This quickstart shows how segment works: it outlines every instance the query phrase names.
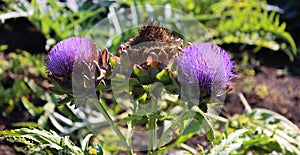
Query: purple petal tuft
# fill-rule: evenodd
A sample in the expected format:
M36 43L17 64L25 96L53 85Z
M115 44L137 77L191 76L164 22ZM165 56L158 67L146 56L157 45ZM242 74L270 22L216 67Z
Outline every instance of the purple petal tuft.
M210 92L213 91L217 93L221 91L229 82L233 78L237 76L232 72L235 66L234 63L230 60L230 56L227 52L216 45L208 43L198 43L187 47L183 49L184 53L178 57L177 62L178 60L178 73L179 73L178 77L179 81L187 81L192 85L196 83L199 84L200 90L201 92L204 88Z
M98 54L93 51L93 44L89 39L82 37L73 37L61 41L54 46L50 51L47 56L45 61L47 69L54 75L60 77L70 77L72 73L75 60L76 61L85 61L89 63L93 61L93 60L97 60Z

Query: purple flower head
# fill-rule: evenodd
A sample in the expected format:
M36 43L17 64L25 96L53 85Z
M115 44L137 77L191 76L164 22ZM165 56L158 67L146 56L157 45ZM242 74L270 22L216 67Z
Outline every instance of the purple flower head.
M191 85L195 86L195 83L199 85L200 92L205 91L205 90L209 93L213 92L218 93L228 84L230 80L236 76L232 71L234 67L234 63L230 60L230 56L227 52L216 45L208 43L199 43L188 46L183 49L184 53L178 57L177 61L178 63L178 79L180 82L184 81Z
M71 77L75 61L76 62L80 62L84 61L89 64L93 62L93 60L98 60L99 56L99 54L95 48L94 49L93 44L89 39L82 37L73 37L61 41L54 46L50 51L47 56L45 60L46 66L49 71L55 76L60 77Z

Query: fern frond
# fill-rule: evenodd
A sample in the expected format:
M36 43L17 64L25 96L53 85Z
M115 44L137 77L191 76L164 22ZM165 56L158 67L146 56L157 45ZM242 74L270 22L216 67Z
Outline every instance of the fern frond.
M267 7L266 1L250 0L251 1L245 0L238 1L230 0L223 0L211 6L212 12L217 15L220 15L220 19L218 24L215 29L211 29L218 44L229 43L235 43L253 45L258 47L253 51L256 52L262 47L270 49L274 51L282 51L286 53L292 61L297 53L296 45L292 37L289 33L285 31L286 23L280 23L280 17L278 13L274 11L269 11Z

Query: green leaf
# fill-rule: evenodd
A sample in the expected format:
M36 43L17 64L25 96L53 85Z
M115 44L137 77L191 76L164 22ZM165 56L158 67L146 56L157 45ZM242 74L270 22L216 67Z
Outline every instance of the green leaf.
M93 134L89 134L86 136L85 137L82 141L81 144L81 149L83 150L87 150L88 148L89 141L92 136L93 136Z
M175 143L180 144L188 140L189 139L190 139L195 135L201 131L201 124L197 121L192 121L194 122L190 122L185 129L178 140L177 141L177 142Z
M208 27L214 36L216 43L219 44L227 43L228 44L233 43L251 45L255 45L256 47L254 51L255 52L259 51L262 47L270 49L274 51L280 51L286 53L292 62L294 57L297 53L297 50L295 42L289 33L285 30L286 26L286 23L280 23L280 14L275 11L270 11L264 6L268 6L267 1L259 1L255 0L245 1L223 0L225 1L220 1L214 4L210 7L213 13L212 14L220 15L220 18L215 20L215 26L208 26ZM285 44L288 46L283 46Z
M202 127L204 127L205 134L206 136L209 141L213 141L215 138L214 130L210 122L206 116L201 113L203 112L198 112L198 110L195 114L194 118L195 116L195 120L196 118L202 125Z
M35 105L29 101L26 97L23 96L21 99L22 102L24 106L32 116L40 115L43 111L44 111L42 107L35 107Z
M279 114L275 112L265 109L255 108L257 109L253 109L251 113L240 115L236 115L230 119L226 131L230 132L237 129L247 129L253 131L254 133L247 132L242 138L238 138L237 141L243 144L243 146L234 150L235 153L243 154L256 153L263 154L267 154L275 151L282 154L300 154L300 143L299 145L300 137L300 131L298 127L287 119Z
M203 130L206 136L209 141L213 141L215 139L214 130L210 122L206 116L201 113L203 112L195 111L190 111L183 113L180 119L181 119L181 124L184 124L184 122L182 121L187 120L193 118L195 118L198 122L201 127L199 128L202 130ZM186 131L184 132L186 132L190 131L188 130ZM194 125L196 125L195 123Z
M44 112L44 113L38 120L38 124L43 127L46 126L49 116L54 110L55 108L55 101L51 100L54 99L48 94L44 94L48 97L46 97L48 102L49 103L47 103L43 106Z
M4 50L8 49L8 45L0 45L0 51L4 51Z
M243 133L247 132L247 130L245 129L240 129L235 131L229 135L224 139L220 142L220 144L214 146L210 149L209 149L207 154L210 155L217 155L228 154L232 152L232 151L237 149L241 147L243 143L239 142L236 143L235 140L240 137Z
M5 139L13 143L15 142L22 143L25 145L21 147L21 149L25 154L38 153L45 153L48 151L47 150L52 152L53 154L53 148L56 152L56 154L59 152L67 152L71 154L77 155L78 154L83 154L83 151L78 147L71 141L70 140L68 136L62 137L59 136L56 132L52 131L48 131L41 129L34 129L23 128L19 129L11 130L6 130L0 131L0 139Z

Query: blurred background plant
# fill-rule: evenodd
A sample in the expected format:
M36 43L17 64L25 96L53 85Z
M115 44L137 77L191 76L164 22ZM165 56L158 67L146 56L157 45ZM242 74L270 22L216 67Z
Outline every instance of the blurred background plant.
M1 125L0 129L7 129L25 127L39 127L39 130L26 128L0 132L1 138L6 138L12 141L23 143L36 150L43 148L53 151L64 152L68 146L75 151L84 152L92 154L95 149L100 147L94 144L104 144L95 139L91 138L83 120L92 117L83 115L68 104L57 104L63 97L51 94L47 89L50 84L45 77L46 73L44 65L45 52L60 40L74 36L85 36L93 26L106 17L109 13L113 13L123 9L141 7L143 11L139 11L139 16L144 11L151 12L151 6L157 5L182 11L193 17L204 25L216 43L231 51L232 55L237 61L243 74L253 77L261 70L257 67L262 62L271 60L275 63L286 62L285 56L291 61L300 59L295 43L299 44L299 13L296 0L282 1L251 0L247 1L221 0L223 1L205 0L201 1L193 0L178 1L174 0L163 0L158 2L129 0L108 1L100 0L53 0L45 1L33 0L29 1L25 0L14 1L10 0L4 0L0 5L0 61L0 93ZM225 148L238 154L244 154L258 149L265 153L279 152L293 154L299 154L299 146L291 139L299 139L299 133L297 128L285 119L270 111L258 109L249 110L246 113L229 117L225 126L223 140L217 139L212 148L205 152L220 154ZM108 47L115 54L119 45L138 31L133 30L132 32L123 33L117 38L108 32L95 32L112 39ZM274 60L267 57L258 57L258 61L253 59L253 55L261 53L284 53L284 57ZM300 76L299 64L298 60L290 66L290 62L284 64L283 69ZM104 120L95 112L88 111L83 114L91 113L93 119L88 122L107 126ZM180 142L184 142L197 134L197 124L192 124L191 129ZM166 13L163 20L185 21L185 16L174 17ZM112 113L118 113L120 109L119 105L111 108ZM262 89L256 92L262 100L266 95L261 93ZM117 149L106 146L106 149L112 152ZM189 150L187 146L178 144L177 146ZM196 152L203 149L208 146L196 148ZM37 36L31 37L30 33L37 33ZM45 135L41 140L37 135ZM295 134L282 135L286 132ZM17 46L21 42L26 45ZM250 81L248 87L253 87ZM64 136L69 136L72 142ZM55 137L55 141L48 141ZM27 153L26 146L23 151ZM55 130L49 133L49 129ZM36 49L38 45L42 47ZM239 130L244 128L248 130Z
M231 0L213 1L209 0L201 1L195 1L191 0L179 1L166 0L164 1L157 2L135 1L124 1L127 5L148 6L145 4L160 5L165 4L169 5L173 8L183 11L191 15L205 26L219 45L226 44L240 44L240 50L242 51L246 45L255 45L253 52L258 52L263 47L270 49L270 51L278 51L285 52L289 57L292 61L297 53L296 45L290 34L286 30L286 23L280 20L280 14L284 12L282 9L276 6L268 4L266 0L259 1L255 0L245 1L244 0L238 1Z
M21 17L26 17L31 23L35 25L38 29L47 39L46 44L47 51L52 46L58 41L67 38L71 36L84 36L90 28L102 19L106 17L108 11L107 7L115 1L96 1L82 0L78 1L74 0L64 1L53 0L47 1L32 0L31 2L24 0L16 1L18 2L7 0L4 5L5 5L3 11L7 13L2 14L0 18L2 23L9 19Z

